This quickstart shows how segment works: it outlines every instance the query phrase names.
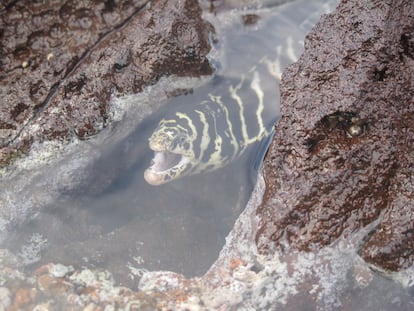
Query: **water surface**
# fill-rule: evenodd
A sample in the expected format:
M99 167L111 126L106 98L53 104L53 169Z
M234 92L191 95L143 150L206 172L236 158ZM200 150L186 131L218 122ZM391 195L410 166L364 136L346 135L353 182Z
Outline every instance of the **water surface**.
M216 259L235 220L243 209L253 188L256 174L267 144L260 144L239 160L218 171L185 178L159 187L150 186L143 180L143 172L149 164L152 154L148 147L147 140L161 118L170 111L183 108L190 109L192 105L206 98L209 93L220 95L220 85L229 80L236 82L254 66L261 72L261 84L270 112L268 122L275 122L279 113L279 81L283 68L294 61L301 54L304 37L322 13L334 7L335 1L321 1L294 1L290 4L246 11L240 10L204 15L216 27L216 34L212 41L214 45L210 58L216 69L215 76L203 80L202 86L192 88L184 85L179 92L183 95L171 99L159 110L134 127L130 122L119 121L95 138L83 143L96 155L93 162L74 174L80 174L88 181L72 188L61 189L57 198L46 204L33 218L17 228L2 244L21 257L29 270L50 261L76 266L107 268L113 273L118 281L125 284L137 278L143 270L170 270L182 273L187 276L202 275ZM133 99L138 105L141 97L137 97ZM60 166L48 168L58 171ZM124 99L117 99L121 106Z

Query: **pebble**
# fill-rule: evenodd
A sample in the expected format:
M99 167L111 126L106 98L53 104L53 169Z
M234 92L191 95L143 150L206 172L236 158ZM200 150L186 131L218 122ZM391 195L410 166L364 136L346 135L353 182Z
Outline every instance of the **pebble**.
M94 311L96 307L97 306L93 303L91 303L87 305L83 310L84 311Z
M23 307L30 303L32 299L30 291L30 289L26 288L19 288L16 292L14 297L13 306L18 309Z

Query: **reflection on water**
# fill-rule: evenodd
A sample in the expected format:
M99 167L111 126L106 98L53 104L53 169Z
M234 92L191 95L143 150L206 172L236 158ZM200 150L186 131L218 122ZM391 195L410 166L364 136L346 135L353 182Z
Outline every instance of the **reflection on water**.
M123 121L100 135L107 135L104 145L93 139L85 143L99 154L94 163L78 174L86 175L89 182L77 188L62 192L58 199L44 208L29 222L24 224L2 244L21 256L29 267L36 267L42 263L51 261L80 266L107 268L123 283L139 275L142 269L158 270L165 269L183 273L188 276L203 274L215 260L235 220L245 205L253 186L255 172L251 169L264 150L262 145L236 162L218 171L186 178L158 187L149 186L143 179L143 171L148 165L152 156L147 145L147 139L165 113L178 107L188 107L206 97L209 92L219 92L216 87L217 80L213 79L188 94L173 99L159 111L133 129L126 129ZM212 51L211 58L217 67L217 75L235 81L255 65L261 72L261 86L273 111L270 120L277 118L279 107L278 79L284 67L295 60L300 54L304 36L327 8L324 0L310 2L306 1L296 1L288 5L247 12L237 11L205 16L216 26L217 32L216 50ZM128 135L120 141L113 139L118 131L130 131ZM332 7L336 1L328 1Z

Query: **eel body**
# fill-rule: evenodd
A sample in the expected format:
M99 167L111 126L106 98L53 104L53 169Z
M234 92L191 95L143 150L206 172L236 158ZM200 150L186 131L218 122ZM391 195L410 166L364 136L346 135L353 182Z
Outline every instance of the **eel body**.
M284 68L296 60L303 49L303 38L320 17L321 13L332 9L324 0L312 1L299 0L294 2L278 6L276 11L263 9L258 16L255 10L253 16L261 17L251 25L241 23L246 13L232 15L235 19L229 22L224 15L210 16L214 24L219 25L217 35L220 40L220 48L213 53L223 66L218 66L220 72L226 72L225 76L218 75L218 83L200 100L163 118L149 140L149 146L155 153L151 164L144 173L145 180L151 185L161 185L185 176L218 169L225 166L245 154L248 149L253 148L253 158L261 160L263 153L263 149L270 140L274 125L279 115L279 82ZM253 146L262 141L258 149ZM329 2L334 5L335 0Z
M150 166L145 170L144 177L147 182L152 185L161 185L185 176L192 175L221 168L243 155L249 147L271 135L274 123L277 116L277 104L278 98L268 98L271 94L262 88L262 78L259 70L255 67L238 79L223 79L213 93L209 93L204 100L163 118L149 139L149 146L154 152L154 156Z

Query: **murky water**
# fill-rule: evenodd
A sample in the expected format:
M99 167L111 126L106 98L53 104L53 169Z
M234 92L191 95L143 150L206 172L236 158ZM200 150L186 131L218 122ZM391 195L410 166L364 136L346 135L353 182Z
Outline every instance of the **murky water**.
M279 97L278 84L283 68L297 59L301 52L304 37L322 13L333 9L337 1L294 1L289 4L248 11L233 11L220 13L216 15L206 12L205 17L215 25L217 33L213 39L215 47L211 54L211 61L217 68L215 77L194 81L172 78L183 95L160 102L156 91L114 100L114 106L120 107L132 102L148 116L147 102L162 107L136 126L135 114L141 111L137 107L134 113L129 113L97 137L82 143L72 154L62 161L47 168L45 172L35 178L40 182L30 190L24 190L24 196L33 195L27 202L40 202L41 209L7 236L1 246L10 249L21 258L29 270L50 261L73 265L109 269L121 284L131 284L146 270L170 270L190 276L202 275L216 259L235 220L245 206L253 187L259 163L264 153L266 143L257 145L237 161L228 166L213 172L184 178L159 187L150 186L143 180L143 173L152 156L147 140L161 118L169 112L178 109L191 109L192 105L206 98L209 93L220 95L228 89L219 87L233 80L236 85L239 78L254 67L261 73L261 87L265 94L266 105L270 108L268 123L275 122L279 113ZM378 276L378 280L365 293L377 293L378 287L405 302L412 294L399 292L399 286ZM41 178L48 175L75 181L73 187L60 186L46 199L42 198L43 193L49 193L42 186ZM363 303L367 296L362 297L356 291L348 305L350 310L363 306L360 310L370 310L375 303ZM171 78L153 89L162 88L171 82ZM84 158L89 158L86 165L75 165ZM73 168L80 167L80 171Z
M256 173L266 147L266 142L256 146L235 163L214 172L184 178L159 187L150 186L143 180L143 171L149 164L152 154L149 149L147 140L159 121L166 113L179 109L191 109L195 104L207 98L209 93L224 96L230 84L237 85L242 75L246 75L253 67L259 72L261 89L264 93L268 119L264 121L271 127L279 115L278 84L283 67L295 60L301 51L303 38L325 9L323 1L308 2L302 1L295 5L269 7L253 11L231 11L215 15L206 13L206 17L216 26L217 33L213 39L215 47L211 54L211 60L217 68L215 76L204 81L200 87L183 91L184 95L171 99L158 111L134 128L123 120L101 134L99 139L92 139L86 142L91 153L98 154L93 162L82 169L86 179L77 187L60 190L58 196L43 207L37 215L20 227L2 244L20 256L30 269L50 261L79 266L107 268L124 284L138 276L144 270L172 270L189 276L202 275L216 259L227 235L246 203L252 190ZM49 170L60 170L59 164ZM139 98L129 97L130 100L139 102ZM118 99L118 104L122 104L127 99ZM256 105L245 100L244 105ZM241 90L241 98L247 98Z

